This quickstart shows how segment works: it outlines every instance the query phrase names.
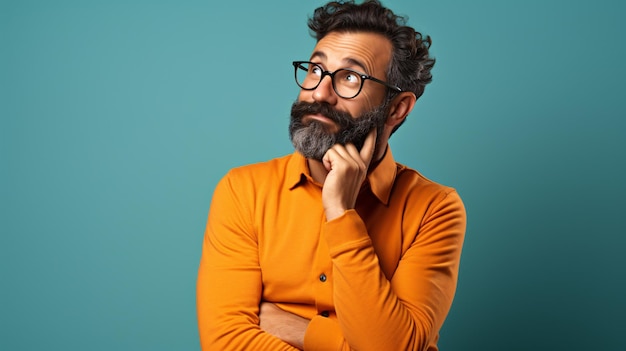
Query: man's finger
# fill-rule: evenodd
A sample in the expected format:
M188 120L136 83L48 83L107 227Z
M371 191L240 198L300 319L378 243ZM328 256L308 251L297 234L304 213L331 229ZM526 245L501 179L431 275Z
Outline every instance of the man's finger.
M368 135L360 152L361 158L365 163L368 168L373 156L376 144L377 134L377 129L373 128Z

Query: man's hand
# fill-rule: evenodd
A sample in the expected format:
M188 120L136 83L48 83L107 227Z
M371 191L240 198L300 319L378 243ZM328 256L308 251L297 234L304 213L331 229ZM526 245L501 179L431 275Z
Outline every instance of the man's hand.
M322 195L322 199L327 221L334 219L342 215L346 210L354 208L362 184L365 178L374 153L377 134L376 127L368 134L360 153L353 144L342 145L336 144L327 151L322 160L324 166L328 172L323 186Z
M301 350L304 348L304 336L310 320L278 308L275 304L267 302L261 302L259 316L261 329L270 334Z

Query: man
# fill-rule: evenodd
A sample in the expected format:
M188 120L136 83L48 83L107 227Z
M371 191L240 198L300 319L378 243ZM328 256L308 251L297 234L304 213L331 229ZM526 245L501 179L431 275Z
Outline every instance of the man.
M387 142L392 133L401 125L430 80L434 60L427 55L430 43L377 1L368 1L362 4L332 2L316 10L308 24L318 41L308 61L294 61L295 77L301 91L293 106L289 130L296 152L292 155L231 170L216 187L209 215L197 285L197 304L201 344L204 350L437 350L438 333L453 301L465 228L465 209L455 190L432 182L417 172L395 162Z

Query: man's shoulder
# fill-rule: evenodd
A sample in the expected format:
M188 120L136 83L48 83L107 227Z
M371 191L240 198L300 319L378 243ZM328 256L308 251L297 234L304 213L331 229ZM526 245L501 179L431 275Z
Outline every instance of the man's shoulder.
M227 178L243 180L252 180L275 179L283 178L287 176L288 172L288 167L294 156L293 154L278 157L265 161L253 163L235 167L229 170L229 171L225 177Z
M247 164L235 167L230 170L230 172L242 173L259 172L270 172L282 169L284 169L292 158L293 154L285 155L264 161Z
M435 196L445 196L451 193L455 193L456 189L450 186L438 182L427 177L422 173L416 169L407 166L396 162L397 168L396 186L397 185L401 186L408 193L414 193L419 194L422 196L428 194Z
M461 218L465 218L465 211L463 201L456 188L437 182L428 178L418 171L397 163L398 168L395 180L392 201L401 204L405 212L414 214L419 213L425 216L428 213L455 213Z

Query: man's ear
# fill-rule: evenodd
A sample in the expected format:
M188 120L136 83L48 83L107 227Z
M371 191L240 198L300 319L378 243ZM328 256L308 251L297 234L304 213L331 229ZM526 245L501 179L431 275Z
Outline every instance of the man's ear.
M393 127L397 125L403 121L412 110L415 104L417 99L414 93L410 92L402 92L391 101L390 106L389 114L386 121L386 125Z

